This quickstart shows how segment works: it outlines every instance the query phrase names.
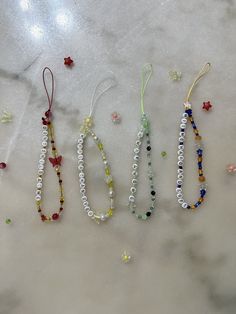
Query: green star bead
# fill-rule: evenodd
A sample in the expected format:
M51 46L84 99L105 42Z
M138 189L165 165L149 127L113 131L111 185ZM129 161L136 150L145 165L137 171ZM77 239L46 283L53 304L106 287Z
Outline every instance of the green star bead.
M9 218L8 217L5 221L6 225L7 223L8 225L12 223L11 219Z
M161 154L161 155L163 158L167 157L167 152L166 151L162 151Z
M173 71L169 71L169 76L172 81L177 81L181 80L182 76L182 73L178 71L172 70Z

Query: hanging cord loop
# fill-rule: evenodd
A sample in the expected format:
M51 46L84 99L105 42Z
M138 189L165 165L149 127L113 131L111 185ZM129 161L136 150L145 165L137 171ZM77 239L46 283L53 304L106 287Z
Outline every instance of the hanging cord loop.
M107 77L102 80L95 86L94 91L92 95L90 106L89 118L90 116L90 119L94 111L95 105L96 105L98 101L105 92L114 87L117 85L117 82L114 76L110 77Z
M193 89L204 75L208 73L210 69L211 65L209 62L207 63L206 63L200 71L190 87L187 95L186 98L185 102L188 103L190 99Z
M147 85L151 77L153 72L152 65L153 64L148 63L143 66L141 77L141 82L140 99L140 103L142 116L145 113L144 108L144 96Z
M50 113L52 105L53 101L54 93L54 77L52 72L50 68L46 67L43 70L43 75L42 73L43 78L43 82L47 97L49 106L48 112L49 111ZM46 71L50 71L49 72L51 76L51 94L50 96L48 90L45 77L45 73Z

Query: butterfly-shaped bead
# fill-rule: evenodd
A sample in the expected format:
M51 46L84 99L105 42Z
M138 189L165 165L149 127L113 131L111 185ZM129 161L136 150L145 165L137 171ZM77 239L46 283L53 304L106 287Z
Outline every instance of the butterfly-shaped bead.
M49 156L49 160L54 168L56 166L61 166L62 156L59 156L54 158L50 157Z

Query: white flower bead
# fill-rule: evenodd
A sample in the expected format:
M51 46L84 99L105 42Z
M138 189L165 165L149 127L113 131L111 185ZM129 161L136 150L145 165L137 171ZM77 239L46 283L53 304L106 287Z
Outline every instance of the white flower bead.
M47 142L45 141L43 141L42 144L43 147L46 147L47 146Z
M183 202L185 203L182 203L182 208L185 208L183 209L187 208L188 204L187 206L187 203Z

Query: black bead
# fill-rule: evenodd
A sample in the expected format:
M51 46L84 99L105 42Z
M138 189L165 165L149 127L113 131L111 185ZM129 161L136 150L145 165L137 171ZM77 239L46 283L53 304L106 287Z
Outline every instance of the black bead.
M155 196L154 195L157 193L155 191L151 191L151 195Z
M147 151L150 151L151 150L151 146L147 146Z
M146 216L149 217L151 216L151 212L149 210L147 213L146 211Z

